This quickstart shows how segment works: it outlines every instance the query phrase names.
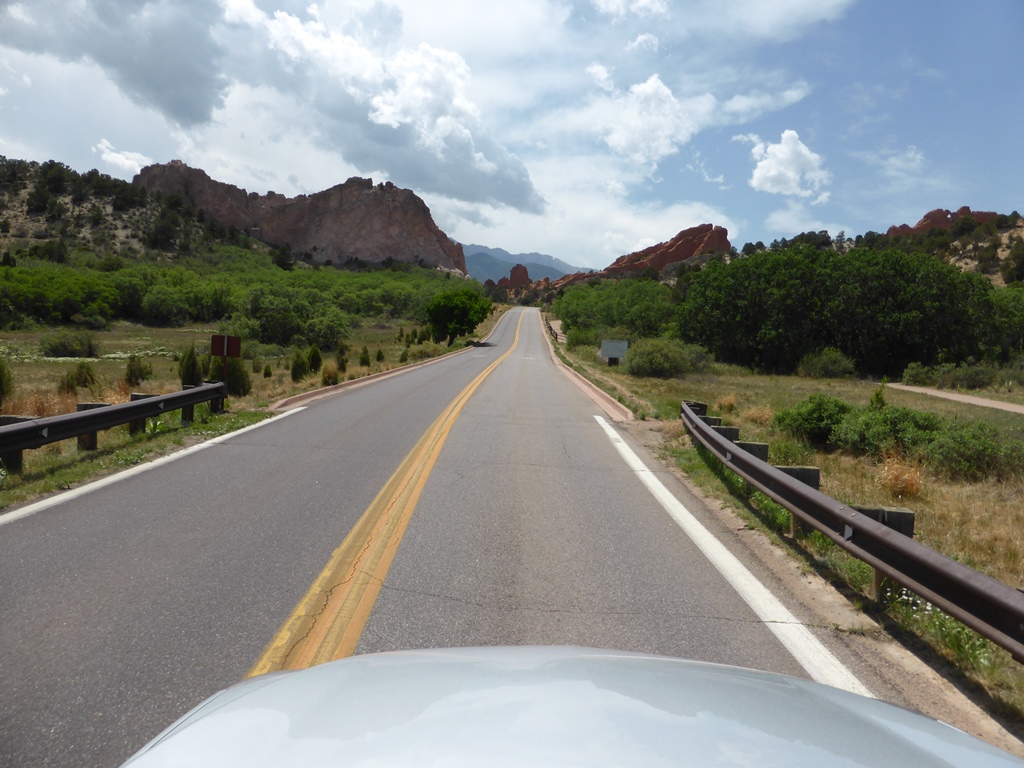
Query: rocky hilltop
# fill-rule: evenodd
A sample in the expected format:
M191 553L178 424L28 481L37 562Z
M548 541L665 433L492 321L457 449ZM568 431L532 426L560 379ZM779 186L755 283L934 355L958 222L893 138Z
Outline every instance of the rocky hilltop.
M964 206L954 212L944 209L937 209L929 212L916 224L912 227L906 224L892 226L886 231L887 236L914 234L924 234L934 228L945 229L952 227L955 222L964 217L971 217L980 225L996 218L999 215L993 212L972 211L970 207Z
M641 271L651 267L659 272L670 266L684 262L698 260L705 256L716 253L728 254L732 248L726 228L709 224L701 224L681 231L670 240L620 257L609 266L597 273L575 273L550 282L550 288L560 289L589 278ZM544 288L549 286L546 280Z
M273 246L289 246L296 255L306 255L315 262L340 266L358 261L379 264L389 259L456 271L465 275L467 271L463 249L436 226L426 204L411 191L394 186L391 182L374 185L372 180L355 177L324 191L290 198L272 191L263 196L212 179L204 171L176 161L144 167L132 182L154 192L180 195L184 200L227 226L233 226Z

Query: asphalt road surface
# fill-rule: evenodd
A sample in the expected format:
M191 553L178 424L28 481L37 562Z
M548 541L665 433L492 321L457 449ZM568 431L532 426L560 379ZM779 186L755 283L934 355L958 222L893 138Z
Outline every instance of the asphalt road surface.
M513 345L521 315L519 343L475 391L454 423L429 477L356 649L357 654L403 648L491 644L567 644L652 652L752 667L801 676L809 675L641 483L596 419L606 415L555 367L547 350L537 310L513 310L501 322L487 344L436 363L327 397L259 428L0 527L0 766L115 766L193 705L245 675L393 472L454 397ZM667 473L660 473L667 488L700 517L700 505ZM649 468L655 461L633 446Z

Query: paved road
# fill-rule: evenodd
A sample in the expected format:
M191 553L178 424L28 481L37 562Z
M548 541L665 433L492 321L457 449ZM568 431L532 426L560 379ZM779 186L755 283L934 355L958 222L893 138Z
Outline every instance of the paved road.
M503 320L488 345L438 363L314 402L308 408L210 448L0 528L0 766L111 766L121 761L192 705L244 676L345 536L408 452L456 394L512 345L519 309ZM479 388L453 427L425 488L356 652L469 644L563 643L657 652L807 675L627 469L598 422L599 409L556 369L548 356L536 310L526 310L519 345ZM672 492L686 493L667 476Z

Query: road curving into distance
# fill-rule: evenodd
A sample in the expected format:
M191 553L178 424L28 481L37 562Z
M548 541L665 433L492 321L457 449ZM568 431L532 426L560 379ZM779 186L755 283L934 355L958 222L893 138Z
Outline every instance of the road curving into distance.
M817 678L786 646L658 500L609 434L626 446L632 441L552 363L537 310L517 308L504 317L487 343L446 360L322 398L281 418L126 478L70 497L0 527L0 765L114 766L197 702L253 672L303 666L343 655L405 648L502 644L567 644L660 653ZM697 518L711 518L672 476L636 445L637 460Z

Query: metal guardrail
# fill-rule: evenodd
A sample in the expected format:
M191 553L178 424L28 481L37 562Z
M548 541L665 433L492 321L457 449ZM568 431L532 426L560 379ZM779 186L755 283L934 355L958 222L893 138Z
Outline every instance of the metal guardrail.
M36 448L55 442L112 428L117 426L211 400L221 399L227 397L227 385L221 382L200 385L190 389L164 395L157 395L133 402L106 406L89 410L36 419L0 426L0 455L6 455L26 449Z
M994 579L936 552L802 483L748 453L717 433L700 419L685 402L681 406L681 416L691 435L727 467L806 524L820 532L855 557L869 564L895 582L909 589L1008 651L1019 662L1024 662L1024 594Z

